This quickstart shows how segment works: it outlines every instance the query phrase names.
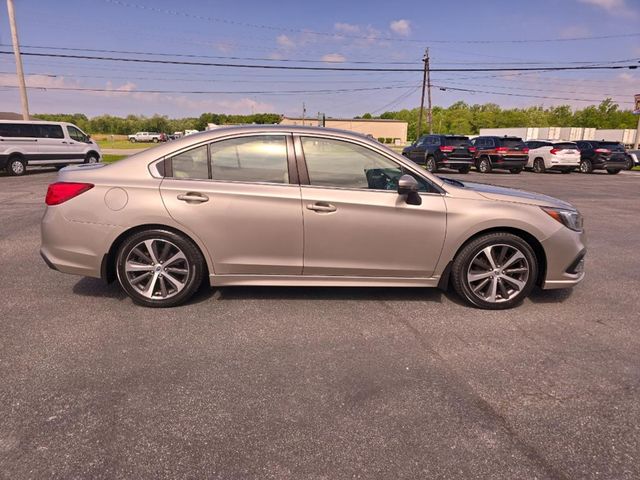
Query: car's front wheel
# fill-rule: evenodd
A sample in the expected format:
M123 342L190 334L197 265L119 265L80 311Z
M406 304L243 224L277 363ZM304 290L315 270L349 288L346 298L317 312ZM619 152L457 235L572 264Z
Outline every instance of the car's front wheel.
M496 310L510 308L522 302L531 292L538 274L538 267L535 253L529 244L519 236L505 232L496 232L483 235L473 240L463 247L454 260L452 268L452 282L457 293L468 303L479 308Z
M588 174L588 173L592 173L593 169L593 166L590 160L582 160L580 163L579 168L580 172Z
M135 303L151 307L170 307L185 303L196 291L202 282L205 269L204 259L198 248L188 238L168 230L155 229L136 233L124 241L117 252L116 267L118 279L122 287Z

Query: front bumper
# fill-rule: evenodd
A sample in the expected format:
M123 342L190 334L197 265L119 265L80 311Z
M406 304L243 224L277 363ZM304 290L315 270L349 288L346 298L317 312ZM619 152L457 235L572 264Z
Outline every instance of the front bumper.
M545 240L541 242L546 256L546 274L542 286L543 289L557 289L570 288L577 285L584 279L585 273L583 269L586 250L586 238L584 232L576 232L564 227L563 227Z

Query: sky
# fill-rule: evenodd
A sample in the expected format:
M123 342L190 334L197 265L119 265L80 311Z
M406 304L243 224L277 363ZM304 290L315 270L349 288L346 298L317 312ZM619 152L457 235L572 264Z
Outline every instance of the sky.
M211 63L234 63L287 66L421 68L425 47L429 47L432 69L531 66L640 64L640 0L386 0L261 1L129 0L14 0L22 53L80 55ZM159 114L174 117L197 116L204 112L235 113L273 112L299 117L305 105L307 117L321 112L332 117L346 117L419 106L422 72L360 72L257 69L23 56L31 113L83 113L87 115ZM633 95L640 92L640 70L615 70L560 72L432 72L433 104L446 107L460 100L471 104L493 102L505 107L568 104L577 109L611 96L623 108L632 108ZM21 111L13 54L0 54L0 111ZM5 2L0 2L0 51L11 52L11 37ZM138 53L112 53L65 49L115 50ZM587 38L608 35L626 35L618 38ZM63 91L68 88L102 90L98 91Z

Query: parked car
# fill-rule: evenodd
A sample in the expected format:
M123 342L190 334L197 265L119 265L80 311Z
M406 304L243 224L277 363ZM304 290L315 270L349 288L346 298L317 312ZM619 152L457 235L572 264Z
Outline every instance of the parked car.
M82 163L95 163L100 161L102 157L99 146L85 133L73 124L64 122L30 121L8 121L0 120L0 170L4 169L11 175L25 175L28 166L53 166L57 168L62 168L69 164Z
M153 132L139 132L128 136L129 141L133 143L140 142L150 142L157 143L161 141L161 134Z
M466 302L482 309L507 309L521 302L536 284L546 289L573 287L583 279L584 239L581 214L570 204L547 196L501 187L461 182L437 177L381 144L356 133L325 128L294 126L243 126L215 130L167 143L111 164L63 169L48 190L42 226L41 255L50 267L63 272L118 281L134 302L151 307L170 307L186 302L205 280L217 286L256 285L428 287L445 288L450 284Z
M472 146L476 148L475 155L475 167L481 173L489 173L494 169L505 169L515 174L519 174L525 167L528 161L528 154L529 150L520 137L478 136L471 141Z
M426 169L433 173L437 172L440 168L449 168L458 170L461 173L468 173L473 163L473 155L475 148L471 146L469 138L465 136L449 135L424 135L411 145L403 149L402 154L408 158L419 164L424 164Z
M579 166L580 162L580 152L575 142L555 142L539 140L533 140L525 143L529 150L526 168L531 169L537 173L544 173L547 171L559 171L563 173L569 173Z
M588 141L577 141L578 148L580 149L581 159L579 167L579 171L583 173L591 173L595 170L605 170L610 174L617 174L622 170L627 168L627 159L623 145L617 142L599 141L590 140Z

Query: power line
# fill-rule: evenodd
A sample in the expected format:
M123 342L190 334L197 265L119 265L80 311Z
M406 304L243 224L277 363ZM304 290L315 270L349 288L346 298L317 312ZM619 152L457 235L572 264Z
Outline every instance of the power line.
M176 16L217 23L275 31L328 37L372 40L383 40L392 42L446 44L478 44L539 43L567 42L639 37L640 32L635 32L594 36L579 36L563 38L559 37L540 39L501 39L497 40L479 39L468 40L418 39L399 38L390 36L370 35L360 35L351 33L314 31L312 30L252 23L230 20L225 18L194 14L181 10L174 10L149 6L117 0L103 0L107 3L120 6Z
M104 61L112 61L138 63L220 67L258 69L291 70L332 71L379 72L422 72L422 68L340 67L301 66L250 64L234 64L218 62L202 62L133 58L78 55L27 52L21 54L25 56L76 59ZM575 66L537 67L457 68L435 68L430 70L434 72L507 72L530 71L556 71L591 70L637 69L639 65L609 65L605 66L589 65ZM0 51L4 55L12 55L12 52Z

